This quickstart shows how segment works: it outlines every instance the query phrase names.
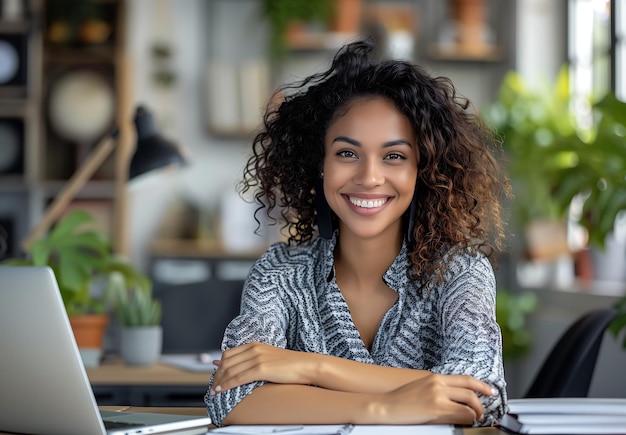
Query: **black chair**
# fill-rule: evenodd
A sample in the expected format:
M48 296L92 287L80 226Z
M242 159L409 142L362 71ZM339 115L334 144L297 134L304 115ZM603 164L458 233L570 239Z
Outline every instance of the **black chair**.
M608 308L591 311L579 318L564 332L546 358L526 394L526 398L553 397L587 397L599 350L605 330L618 313L613 309Z

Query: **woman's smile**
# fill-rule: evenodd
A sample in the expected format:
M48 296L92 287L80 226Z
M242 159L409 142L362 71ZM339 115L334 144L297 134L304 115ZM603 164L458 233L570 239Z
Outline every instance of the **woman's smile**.
M349 195L343 195L353 207L353 209L359 213L366 214L371 214L376 213L383 209L390 199L390 197L386 196L381 197L367 198Z

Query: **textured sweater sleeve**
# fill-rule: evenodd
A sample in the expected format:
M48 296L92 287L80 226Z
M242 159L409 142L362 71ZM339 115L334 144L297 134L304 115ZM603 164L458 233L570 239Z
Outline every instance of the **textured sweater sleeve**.
M460 255L453 260L449 270L452 275L443 288L439 300L439 311L444 340L442 360L438 366L432 368L433 372L448 374L467 374L488 383L498 391L493 397L480 396L485 410L484 420L475 422L475 425L493 425L502 417L506 410L506 386L502 361L502 349L501 332L495 318L495 301L496 283L492 268L488 260L482 256Z
M279 347L286 348L286 330L288 322L288 311L285 306L285 298L281 297L280 278L276 274L280 268L275 264L277 259L276 252L280 246L272 246L256 263L251 270L244 285L240 314L230 322L225 331L222 346L222 351L251 342L260 342ZM249 394L257 387L263 385L264 381L258 381L247 384L213 395L208 394L212 387L214 376L213 372L205 398L208 413L214 425L221 426L221 422L241 400Z

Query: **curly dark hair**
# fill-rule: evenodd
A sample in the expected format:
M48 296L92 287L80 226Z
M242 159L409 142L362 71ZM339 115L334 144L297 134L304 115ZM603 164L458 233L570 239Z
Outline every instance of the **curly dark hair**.
M417 203L411 257L413 265L412 275L432 282L442 282L446 268L445 255L467 249L475 253L479 249L491 258L495 250L502 249L505 237L501 209L502 195L510 195L510 187L501 162L501 148L496 136L484 123L468 100L459 96L450 80L444 77L431 77L420 66L401 60L374 61L370 58L374 43L366 39L343 46L335 56L329 69L278 89L273 100L280 96L282 102L269 104L264 117L262 128L253 141L253 153L247 163L239 186L241 195L251 190L258 207L254 216L263 211L276 224L273 211L278 209L291 245L310 242L316 234L315 182L323 165L325 132L334 119L342 115L350 102L357 98L382 97L389 99L411 122L418 146L418 175L415 199Z

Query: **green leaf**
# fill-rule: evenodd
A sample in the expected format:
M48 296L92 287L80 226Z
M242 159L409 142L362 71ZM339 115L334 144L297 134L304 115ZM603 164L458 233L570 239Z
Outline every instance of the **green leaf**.
M76 231L78 227L82 225L95 222L95 218L88 212L84 210L78 209L70 212L54 226L49 236L50 239L61 239Z
M148 277L132 265L129 260L112 254L112 245L110 236L103 232L91 229L89 225L95 221L89 212L82 210L76 210L63 217L48 234L32 243L29 248L28 258L19 261L15 260L15 264L32 264L52 267L68 314L76 314L92 312L103 312L124 305L131 305L134 292L144 294L149 301L148 307L153 303L151 297L152 283ZM104 300L100 300L92 295L93 281L104 279ZM158 314L153 307L149 309L144 308L149 315L144 316L153 320Z

